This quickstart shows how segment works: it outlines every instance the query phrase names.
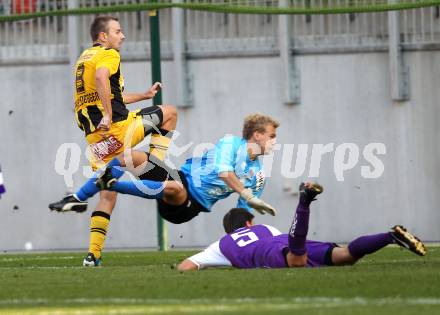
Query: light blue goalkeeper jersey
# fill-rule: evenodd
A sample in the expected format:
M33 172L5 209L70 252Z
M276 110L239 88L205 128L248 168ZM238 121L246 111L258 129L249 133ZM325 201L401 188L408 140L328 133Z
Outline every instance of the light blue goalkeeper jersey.
M247 141L241 137L231 136L226 136L219 140L214 149L207 151L202 157L194 157L187 160L181 169L187 180L190 195L209 211L216 202L227 197L234 192L219 176L220 173L233 171L244 185L245 188L251 188L255 196L260 196L263 190L265 182L265 178L259 159L251 160L247 151ZM244 199L239 198L236 206L251 210Z

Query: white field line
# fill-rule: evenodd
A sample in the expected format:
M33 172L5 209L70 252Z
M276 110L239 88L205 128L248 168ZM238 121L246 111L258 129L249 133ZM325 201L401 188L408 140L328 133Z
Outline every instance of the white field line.
M334 304L338 306L347 304L350 305L393 305L397 304L414 305L440 305L440 297L413 297L403 298L399 297L393 298L373 298L355 297L351 298L329 297L297 297L295 298L220 298L212 299L208 298L192 299L158 299L126 298L86 298L64 299L10 299L0 300L0 305L46 304L51 303L71 305L69 304L81 304L85 305L92 304L134 305L139 304L145 304L166 306L179 305L197 305L208 304L208 306L216 305L245 304L281 304L285 303L290 304Z
M0 269L22 270L29 269L47 269L51 270L64 269L87 269L83 266L77 265L79 266L26 266L8 267L0 267Z
M259 311L267 311L269 315L276 311L284 311L314 308L318 307L321 309L326 306L322 304L318 305L296 304L274 304L242 305L199 305L164 305L142 306L119 306L110 308L108 307L95 307L79 309L60 308L58 309L40 309L10 310L0 311L0 314L17 315L75 315L93 315L108 314L112 315L123 314L207 314L219 312L228 312ZM326 307L335 307L330 305Z
M75 308L64 307L56 308L43 308L39 307L23 309L8 309L0 310L0 314L63 315L74 315L79 314L83 315L94 314L196 314L194 313L205 314L220 312L265 311L272 314L275 311L285 311L302 309L365 306L404 305L408 306L413 305L429 305L436 306L440 305L440 298L410 298L406 299L398 298L392 298L372 299L359 297L353 298L307 297L302 298L284 299L258 299L254 298L244 299L204 299L182 300L162 300L140 299L81 299L63 300L67 303L78 302L98 302L106 303L107 305L97 306L82 306ZM115 302L127 304L135 302L147 303L152 302L152 305L108 305ZM45 300L35 300L34 301L42 302Z
M0 262L5 262L24 261L33 261L33 260L37 261L50 260L66 260L79 259L79 257L71 256L56 256L52 257L42 256L35 256L31 255L27 257L6 257L0 258Z
M90 270L95 269L110 268L114 269L117 268L121 269L128 268L134 268L132 267L141 268L147 270L158 267L165 267L169 268L171 264L150 264L131 266L100 266L97 268L91 268L82 266L82 259L80 259L78 265L76 266L14 266L16 267L10 266L6 266L4 267L0 266L0 269L16 270L35 269L47 269L51 270L64 269L77 269Z
M78 266L4 266L0 266L0 269L57 269L76 269L78 268L87 269L82 266L82 258L65 256L67 257L60 257L53 259L66 260L71 260L73 259L79 261ZM423 257L416 257L412 258L394 259L380 260L376 261L375 264L392 263L399 263L420 262L426 259ZM37 259L33 259L25 258L27 259L17 258L7 258L1 259L0 257L0 262L10 262L28 260L28 262L35 260L50 260L53 258L41 257ZM136 267L146 268L157 267L169 267L171 264L146 264L137 266ZM357 264L371 264L367 257L365 260L360 260ZM440 258L430 258L429 261L434 262L440 261ZM130 267L132 266L108 266L114 268L121 268ZM107 267L104 264L103 268Z

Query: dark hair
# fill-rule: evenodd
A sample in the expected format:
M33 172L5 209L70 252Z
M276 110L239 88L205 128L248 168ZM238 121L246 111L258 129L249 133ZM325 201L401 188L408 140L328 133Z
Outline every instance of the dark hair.
M226 213L223 219L223 226L225 230L225 232L229 234L235 231L236 229L241 228L246 226L246 221L251 221L254 217L254 215L250 213L250 212L243 208L233 208L227 213Z
M117 17L107 16L99 16L94 19L94 20L91 25L90 30L90 34L93 42L97 41L98 37L99 37L99 33L103 32L107 32L108 28L108 22L113 20L114 21L119 21Z

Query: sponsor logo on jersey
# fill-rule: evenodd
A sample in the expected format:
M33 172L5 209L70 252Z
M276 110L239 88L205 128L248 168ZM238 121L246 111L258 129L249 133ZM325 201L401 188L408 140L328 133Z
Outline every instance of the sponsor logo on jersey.
M261 190L264 184L265 180L265 176L263 171L261 170L256 173L256 182L255 186L256 191L257 191Z
M97 92L96 91L94 92L88 93L84 95L78 96L78 97L75 102L75 108L77 108L85 104L88 104L97 102L99 100L99 96Z
M214 196L221 196L227 193L231 193L235 191L234 190L228 186L224 187L214 187L210 189L207 191L209 195Z
M123 146L121 142L119 142L112 134L111 136L99 142L89 145L91 153L95 156L96 159L101 160L117 151L118 150Z
M97 51L90 50L86 50L80 57L79 61L84 61L92 59L95 55L96 55Z

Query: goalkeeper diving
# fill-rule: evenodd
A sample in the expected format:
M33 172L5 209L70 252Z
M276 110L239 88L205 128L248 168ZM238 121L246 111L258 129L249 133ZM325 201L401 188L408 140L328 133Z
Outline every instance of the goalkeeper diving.
M245 118L242 137L234 136L226 136L220 139L213 149L208 151L200 157L194 157L187 160L180 170L171 170L164 165L150 169L139 176L139 180L123 181L118 180L123 174L122 167L126 166L123 155L117 156L108 167L95 173L93 177L74 194L49 205L49 209L61 212L70 211L83 212L87 210L87 199L101 190L110 190L125 194L129 194L149 199L157 199L159 212L163 218L172 223L177 224L189 221L201 212L210 212L216 202L227 197L235 192L239 194L237 207L244 208L251 212L252 208L262 214L267 213L273 215L277 214L275 208L260 198L265 185L265 178L260 157L271 153L273 147L276 142L276 133L279 123L269 116L258 114L254 114Z

